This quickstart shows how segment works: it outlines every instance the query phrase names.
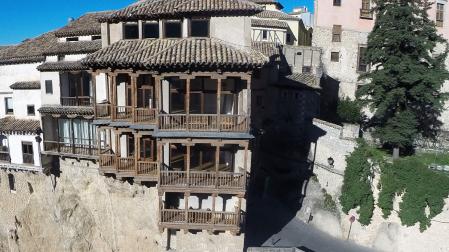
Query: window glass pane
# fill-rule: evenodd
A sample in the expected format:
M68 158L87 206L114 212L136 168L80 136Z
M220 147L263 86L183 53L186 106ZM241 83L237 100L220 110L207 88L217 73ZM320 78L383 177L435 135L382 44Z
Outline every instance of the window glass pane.
M6 98L5 99L5 109L6 114L12 114L13 112L13 99L10 97Z
M209 35L209 21L207 20L191 20L191 36L194 37L208 37Z
M127 39L138 39L139 37L139 33L138 24L125 24L124 27L124 38Z
M144 23L143 26L143 38L159 38L159 24L157 23Z
M182 26L181 22L177 21L171 21L165 23L165 37L168 38L181 38L182 36Z
M46 94L53 94L52 81L53 80L46 80L45 82L45 86Z
M35 109L34 105L28 105L27 108L27 114L30 115L35 115Z

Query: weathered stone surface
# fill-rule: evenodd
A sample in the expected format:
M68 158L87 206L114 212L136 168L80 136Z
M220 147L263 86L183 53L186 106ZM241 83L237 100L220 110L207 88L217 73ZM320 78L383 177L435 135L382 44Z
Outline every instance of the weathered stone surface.
M158 212L158 196L156 188L149 188L138 185L132 185L99 175L96 166L91 163L88 168L85 162L70 161L61 162L62 170L61 176L56 181L56 187L53 191L52 178L39 174L0 171L0 251L156 251L165 251L166 239L159 231L157 224ZM175 239L181 251L223 251L223 247L231 251L241 251L243 247L243 236L234 236L222 233L217 235L211 235L206 232L200 232L196 234L178 232ZM7 173L13 174L15 178L16 192L10 193ZM17 234L17 238L11 238L10 232Z

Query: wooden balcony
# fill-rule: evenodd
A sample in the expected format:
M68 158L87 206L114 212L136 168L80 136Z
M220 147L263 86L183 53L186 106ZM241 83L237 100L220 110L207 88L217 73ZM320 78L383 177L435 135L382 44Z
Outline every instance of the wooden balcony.
M63 106L92 106L92 98L88 96L79 96L77 97L62 97L60 98L62 107Z
M114 121L128 122L132 123L141 124L156 124L156 117L157 113L156 109L146 108L134 108L131 106L112 106L109 104L97 104L95 108L96 112L96 119L108 119Z
M114 154L100 154L99 160L100 172L114 174L118 177L133 177L137 181L157 181L158 167L158 162L152 161L147 161L143 160L136 163L135 157L119 157Z
M158 117L159 125L158 123L159 130L168 131L201 131L224 132L248 132L249 130L248 120L247 116L239 115L228 115L206 114L194 114L190 115L184 114L159 114Z
M373 19L373 13L371 9L360 9L360 18L365 19Z
M244 193L246 189L246 174L229 172L220 172L190 171L189 173L185 171L161 171L159 179L159 188L164 191L171 192L187 191L200 193L203 192L218 192L223 193L227 192L232 193Z
M84 144L72 143L52 141L44 141L44 151L49 153L52 154L65 154L72 155L89 157L96 156L98 155L98 151L97 147L93 141L91 144Z
M10 162L10 156L8 151L0 151L0 162Z
M204 210L194 210L172 209L161 209L160 216L160 228L201 230L226 231L230 231L239 232L240 228L241 218L242 215L240 213L228 212L215 212Z

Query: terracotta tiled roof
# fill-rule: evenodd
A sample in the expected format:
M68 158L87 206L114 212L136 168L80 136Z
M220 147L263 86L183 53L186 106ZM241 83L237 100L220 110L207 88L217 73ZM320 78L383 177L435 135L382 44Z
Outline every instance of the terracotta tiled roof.
M44 55L53 55L76 54L82 54L91 53L97 51L102 48L101 47L101 40L96 40L92 41L87 41L65 42L59 42L55 43L50 47L46 50L44 51Z
M303 88L321 89L318 77L312 74L306 73L295 73L285 76L280 79L280 84L282 85L286 85L294 87Z
M187 15L223 16L236 15L253 15L263 10L263 7L250 1L244 0L141 0L123 9L106 16L99 19L102 22L112 22L129 21L143 19L151 19L177 17L181 17Z
M45 58L43 55L44 51L48 49L52 44L56 43L57 39L53 32L49 32L38 37L31 39L26 40L20 44L14 46L10 46L4 49L0 50L0 65L17 64L30 63L41 62L45 60Z
M251 20L251 23L252 27L262 27L273 28L284 29L288 29L289 27L287 23L283 21L268 19L263 19L255 18Z
M283 20L301 20L297 17L291 16L285 13L280 11L265 10L261 12L257 14L256 13L256 17L263 18L271 18Z
M71 22L71 23L55 32L55 36L60 37L85 36L92 35L101 35L101 23L97 20L101 17L108 15L112 13L112 11L106 11L104 12L98 12L88 13Z
M0 119L0 133L17 133L34 134L36 130L40 127L40 123L39 120L32 120L16 119L13 117L7 117Z
M71 115L88 116L92 116L94 115L94 111L93 107L83 107L71 106L51 105L42 105L42 107L38 109L39 112L43 114L48 114L67 115Z
M11 85L10 88L12 89L19 90L36 89L40 89L40 81L28 81L26 82L17 82Z
M66 71L72 71L87 70L90 68L81 64L81 61L60 61L58 62L46 62L43 64L37 67L38 70L42 72L47 72Z
M281 53L281 49L280 46L275 44L276 43L269 42L253 41L252 43L252 47L253 49L258 51L267 57L272 61L278 60Z
M250 0L253 2L259 4L273 4L277 5L279 9L283 9L284 7L283 5L276 0Z
M86 57L82 63L93 68L131 68L152 69L179 68L254 68L263 66L267 61L266 57L258 51L251 49L239 49L218 39L190 38L182 39L156 39L134 40L122 40Z

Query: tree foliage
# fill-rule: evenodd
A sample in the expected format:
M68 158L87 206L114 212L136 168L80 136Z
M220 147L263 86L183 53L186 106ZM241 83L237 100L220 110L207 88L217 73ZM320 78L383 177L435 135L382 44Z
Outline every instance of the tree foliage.
M358 101L354 100L354 101L346 97L345 99L339 101L337 108L337 113L341 122L350 123L359 123L362 119L361 107Z
M427 12L431 4L426 0L375 0L376 23L368 38L368 46L365 60L372 65L372 70L360 77L368 83L357 90L357 96L365 105L369 105L374 112L374 116L370 120L369 125L374 127L375 135L383 143L395 147L406 148L411 146L415 138L419 134L425 137L434 138L441 125L439 118L448 94L440 92L444 82L449 76L444 64L448 51L447 42L438 34L433 21L429 19Z
M371 149L363 140L359 140L357 148L346 158L347 165L346 167L342 189L342 194L340 197L340 204L341 202L343 212L347 214L352 209L360 207L358 211L359 215L359 222L364 225L369 225L373 214L374 204L373 192L371 188L372 164L367 160L371 155Z
M435 172L429 169L425 159L418 156L413 156L397 160L393 163L384 165L381 169L382 173L380 182L381 190L379 195L378 204L386 218L390 215L393 209L393 202L396 195L402 195L402 200L399 206L399 214L402 224L408 226L412 226L419 222L420 230L423 231L431 225L431 219L442 212L445 203L444 200L449 196L449 177ZM428 213L425 212L427 207Z

